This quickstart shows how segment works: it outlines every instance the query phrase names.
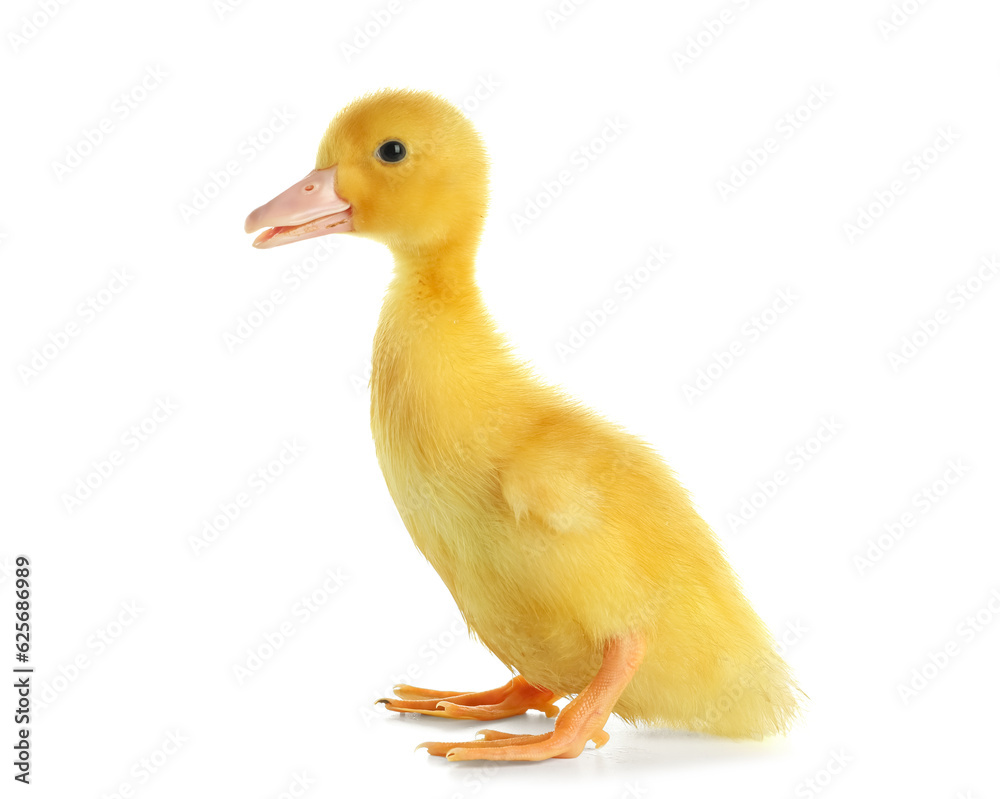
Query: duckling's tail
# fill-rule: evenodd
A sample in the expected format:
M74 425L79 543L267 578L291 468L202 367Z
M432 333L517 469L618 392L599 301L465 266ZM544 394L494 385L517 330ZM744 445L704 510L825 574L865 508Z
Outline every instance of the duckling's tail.
M758 739L786 732L800 713L802 693L791 676L789 668L769 643L765 646L754 647L755 653L731 651L720 657L698 658L698 653L648 652L640 669L616 706L615 713L630 722L684 729L737 739Z
M685 725L691 729L725 737L761 739L767 736L786 733L800 712L800 697L804 696L791 676L788 666L773 649L768 648L752 659L723 669L724 678L717 684L714 698L709 691L704 707Z
M768 629L743 596L734 577L716 582L711 591L692 592L689 601L676 600L659 615L659 622L647 635L647 650L641 666L615 708L615 713L629 721L689 730L733 738L759 739L787 731L800 712L804 695L797 686Z

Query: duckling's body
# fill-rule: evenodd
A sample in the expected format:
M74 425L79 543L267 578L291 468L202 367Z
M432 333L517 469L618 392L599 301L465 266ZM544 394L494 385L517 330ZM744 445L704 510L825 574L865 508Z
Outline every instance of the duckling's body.
M586 740L607 741L601 729L610 711L630 720L753 739L785 729L796 711L796 689L763 624L746 601L715 537L666 466L647 445L539 381L511 352L493 324L474 281L474 256L485 211L485 160L478 137L460 114L438 98L416 92L384 92L356 102L336 118L321 147L317 168L299 187L313 193L325 173L336 183L334 198L321 206L323 226L370 235L390 245L397 263L375 336L372 377L372 432L387 486L413 540L447 585L473 633L520 677L497 691L464 695L398 686L399 699L384 700L390 709L464 718L497 718L535 708L555 715L554 698L578 695L560 714L553 734L519 737L489 732L484 740L459 744L428 744L429 751L456 759L538 759L578 755ZM266 245L275 236L318 235L313 224L276 228L258 239ZM405 150L404 170L380 157L389 142Z
M622 630L640 630L646 637L646 657L613 709L627 720L690 728L736 737L757 737L783 730L795 704L786 671L762 623L744 598L713 534L665 465L644 443L539 382L511 354L484 307L468 270L455 268L450 280L432 284L421 278L420 264L403 262L387 294L375 340L372 376L372 427L378 457L391 495L414 542L445 582L472 631L509 668L560 696L579 693L593 678L601 663L603 642Z

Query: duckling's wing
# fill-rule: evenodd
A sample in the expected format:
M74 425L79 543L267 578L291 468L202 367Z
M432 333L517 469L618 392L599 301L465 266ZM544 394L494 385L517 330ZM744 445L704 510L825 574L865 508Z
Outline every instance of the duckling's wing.
M552 533L596 533L601 525L602 490L588 478L584 471L565 459L553 458L551 449L543 452L536 450L528 457L522 450L522 456L515 462L509 464L500 474L500 484L503 497L519 524L530 520L540 523Z
M499 477L502 495L518 523L530 518L554 533L598 533L606 527L607 512L628 490L639 460L646 455L637 449L641 444L611 425L581 414L540 425L520 442L500 470Z

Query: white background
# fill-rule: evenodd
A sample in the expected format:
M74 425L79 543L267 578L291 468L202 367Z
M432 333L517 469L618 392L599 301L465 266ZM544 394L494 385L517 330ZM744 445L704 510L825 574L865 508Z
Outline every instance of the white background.
M890 31L891 2L760 2L477 4L425 0L363 5L276 2L66 3L17 0L3 10L0 234L2 403L2 618L4 668L13 667L13 558L32 558L34 700L32 786L16 795L95 797L416 795L421 796L1000 796L995 767L1000 596L997 508L999 280L983 265L1000 253L997 4L984 1L905 3ZM467 740L483 723L392 716L372 703L402 677L421 686L468 690L498 686L510 675L464 631L448 593L410 542L383 485L369 433L365 367L391 260L381 247L349 236L256 252L242 229L245 214L308 173L329 118L356 95L385 86L428 88L467 107L493 157L492 210L480 255L480 285L501 326L541 372L652 442L672 465L722 539L752 602L778 636L811 704L788 738L742 743L609 724L610 743L575 760L493 766L450 764L412 750L421 740ZM243 490L253 502L198 555L190 541ZM247 481L289 442L303 450L261 494ZM274 288L286 299L236 347L225 340ZM4 796L12 780L13 688L2 691ZM541 733L552 724L534 713L495 726ZM878 218L859 236L844 229L871 205ZM241 681L235 670L258 648L270 656ZM672 253L662 269L642 271L651 246ZM684 395L701 370L716 376L700 398ZM789 478L768 498L754 494L780 470ZM66 502L87 477L99 485L81 503ZM528 226L515 224L530 202L547 206ZM90 474L118 449L122 455L106 479ZM291 633L273 654L263 645L284 624ZM744 348L727 368L711 367L734 343ZM629 298L615 287L626 277L646 280ZM719 189L737 170L750 175L734 193ZM744 524L733 524L744 501L759 505ZM547 187L563 169L571 178L557 195ZM945 315L931 338L920 330L939 311ZM855 561L873 546L880 559L868 568ZM316 267L296 290L289 275ZM904 337L917 347L900 366Z

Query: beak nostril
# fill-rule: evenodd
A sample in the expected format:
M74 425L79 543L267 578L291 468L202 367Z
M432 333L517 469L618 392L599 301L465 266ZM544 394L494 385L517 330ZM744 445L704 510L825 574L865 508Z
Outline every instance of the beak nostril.
M314 189L314 185L312 184L309 185L305 187L305 191L311 191Z

